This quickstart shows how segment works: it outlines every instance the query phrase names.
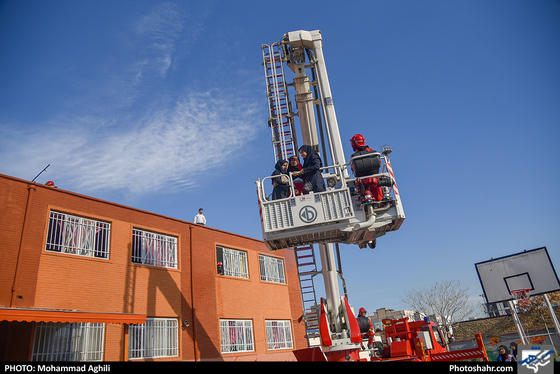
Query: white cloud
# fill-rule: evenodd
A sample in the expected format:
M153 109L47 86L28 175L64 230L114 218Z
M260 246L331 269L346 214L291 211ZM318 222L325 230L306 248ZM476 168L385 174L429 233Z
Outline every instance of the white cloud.
M245 146L255 137L259 121L255 119L256 108L246 100L213 92L188 94L166 108L146 113L141 119L108 124L100 118L97 124L90 118L76 118L67 121L65 125L52 128L48 126L34 134L25 134L14 129L3 129L0 154L3 171L15 176L24 169L29 175L50 163L51 171L49 178L69 189L85 193L114 190L140 194L166 189L183 188L194 185L203 178L208 178L221 171L225 171L225 161L242 153Z
M165 76L173 65L178 45L187 35L191 36L187 43L192 43L203 29L201 20L205 15L192 22L173 4L161 4L135 23L132 32L137 35L138 53L126 54L124 67L108 72L113 79L95 82L84 95L74 98L73 105L54 109L50 118L37 122L20 125L0 123L0 173L30 180L49 163L51 168L38 181L51 179L62 188L84 193L99 191L118 191L139 195L156 191L191 187L225 169L226 162L244 152L262 124L262 119L257 118L258 105L253 98L247 98L239 86L196 92L177 87L170 91L160 78ZM171 99L172 92L184 93Z
M178 46L182 39L191 38L198 33L198 28L193 29L192 22L190 26L185 28L184 24L188 19L177 5L169 3L164 3L156 6L150 12L139 19L135 24L133 31L136 36L135 41L133 45L138 49L140 56L138 61L134 63L132 67L136 72L135 76L137 81L149 74L145 72L154 73L158 76L165 77L172 65Z

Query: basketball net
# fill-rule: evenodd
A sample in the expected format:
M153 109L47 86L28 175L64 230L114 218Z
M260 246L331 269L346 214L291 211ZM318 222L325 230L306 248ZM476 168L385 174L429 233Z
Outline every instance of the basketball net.
M531 303L530 300L530 293L531 289L521 289L517 290L511 291L511 294L517 302L520 307L525 307L525 308L529 307Z

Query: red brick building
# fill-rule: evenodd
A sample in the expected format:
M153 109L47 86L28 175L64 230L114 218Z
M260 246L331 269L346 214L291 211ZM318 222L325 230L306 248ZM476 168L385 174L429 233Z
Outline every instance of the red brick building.
M294 254L289 250L270 252L262 241L15 178L0 174L0 357L6 361L32 361L93 360L110 361L143 360L294 360L293 350L307 347L303 322L297 323L303 309Z

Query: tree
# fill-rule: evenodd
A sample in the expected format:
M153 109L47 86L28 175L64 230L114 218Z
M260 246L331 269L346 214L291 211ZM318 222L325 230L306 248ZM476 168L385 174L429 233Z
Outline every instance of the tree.
M468 287L463 289L459 281L442 281L436 283L429 288L424 287L420 290L413 289L405 293L405 297L400 299L404 302L410 305L414 310L427 316L432 315L440 315L444 320L446 324L452 326L458 322L463 320L474 312L477 307L469 304Z
M548 328L546 324L546 320L550 318L550 312L546 303L542 295L539 295L530 297L530 303L528 306L524 307L518 305L518 309L521 314L522 321L529 323L534 326L540 325L541 321L543 323L545 328ZM552 304L558 303L560 300L560 291L556 292L546 294Z

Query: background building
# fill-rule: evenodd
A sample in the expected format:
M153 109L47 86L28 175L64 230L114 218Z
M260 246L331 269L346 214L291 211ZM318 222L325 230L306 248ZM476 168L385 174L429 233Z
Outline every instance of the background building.
M409 321L413 321L420 320L418 313L416 313L412 310L396 310L388 308L378 308L373 314L369 316L371 322L375 330L379 329L383 330L382 319L400 319L405 317L409 317Z
M303 311L295 258L291 250L269 251L261 241L207 227L7 176L0 175L0 353L1 359L13 361L42 360L52 361L67 360L227 360L231 359L288 360L294 358L292 350L307 347L304 325L297 322Z

